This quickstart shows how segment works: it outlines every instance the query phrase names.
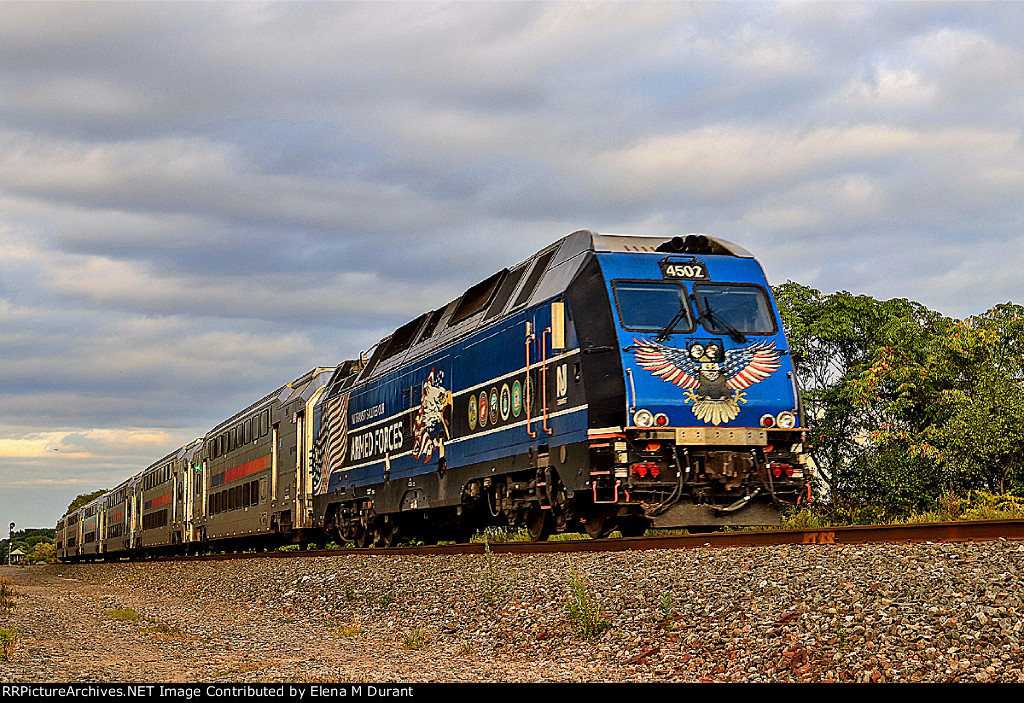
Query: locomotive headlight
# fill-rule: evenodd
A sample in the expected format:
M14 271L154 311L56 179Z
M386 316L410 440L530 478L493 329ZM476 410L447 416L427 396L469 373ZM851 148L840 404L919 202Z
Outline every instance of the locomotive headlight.
M793 429L796 425L796 416L791 412L785 411L779 413L776 417L777 422L779 427L785 429Z
M634 426L641 427L650 427L654 425L654 415L649 411L645 409L641 409L636 412L633 417Z

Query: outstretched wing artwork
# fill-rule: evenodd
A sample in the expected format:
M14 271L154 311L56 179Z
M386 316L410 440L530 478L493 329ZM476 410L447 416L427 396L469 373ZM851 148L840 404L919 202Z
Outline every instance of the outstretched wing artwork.
M685 402L692 403L692 410L698 419L715 426L733 421L739 413L741 404L747 404L744 390L768 377L780 368L781 352L775 348L775 342L760 341L743 348L724 351L716 340L692 340L687 348L672 347L658 342L633 338L634 344L631 348L638 365L656 377L685 389Z

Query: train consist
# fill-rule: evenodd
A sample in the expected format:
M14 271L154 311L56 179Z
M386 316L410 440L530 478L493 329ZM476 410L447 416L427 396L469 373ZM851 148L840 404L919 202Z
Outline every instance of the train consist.
M700 234L666 239L579 231L477 284L449 304L421 315L378 343L369 357L311 370L57 523L57 554L64 559L95 559L287 542L342 542L385 547L405 538L462 540L491 525L523 526L535 541L556 532L581 531L598 538L616 529L629 536L654 528L778 524L783 505L798 503L807 493L800 400L786 339L764 273L753 255L733 243Z

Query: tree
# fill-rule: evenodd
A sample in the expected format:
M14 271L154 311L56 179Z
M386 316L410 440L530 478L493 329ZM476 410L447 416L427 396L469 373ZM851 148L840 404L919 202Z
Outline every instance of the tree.
M862 492L864 480L870 480L865 471L864 458L870 433L883 422L876 407L861 402L865 374L871 368L879 350L887 347L915 348L934 326L941 324L942 316L915 302L899 299L884 301L843 291L828 295L810 287L788 281L772 289L787 333L805 411L805 422L810 430L807 449L817 466L819 475L833 497L850 498Z
M944 490L982 489L1001 493L1024 486L1024 360L1022 356L1024 337L1024 308L1007 303L964 321L950 321L916 350L881 350L869 372L862 403L880 405L895 422L880 427L873 440L879 447L901 439L911 456L931 461L942 474Z
M74 499L69 505L65 513L65 514L69 514L81 507L90 503L95 499L108 492L108 489L101 489L91 493L85 494L81 494Z
M27 563L56 563L55 548L54 542L41 542L36 545L34 549L26 558Z
M809 287L789 282L774 289L801 389L809 435L808 449L834 499L874 508L882 514L902 514L928 507L944 493L983 488L993 492L1024 490L1024 308L1008 303L962 321L948 318L914 302L900 299L884 301L843 292L827 295Z

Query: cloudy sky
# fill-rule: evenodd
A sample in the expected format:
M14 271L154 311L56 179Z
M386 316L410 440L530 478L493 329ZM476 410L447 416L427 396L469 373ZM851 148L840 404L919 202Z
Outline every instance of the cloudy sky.
M0 525L51 526L75 495L113 485L309 368L351 358L404 321L446 302L477 281L576 229L666 235L703 231L738 242L759 255L772 282L791 279L823 289L912 299L959 318L1020 297L1024 210L1024 4L969 3L566 3L0 3Z

